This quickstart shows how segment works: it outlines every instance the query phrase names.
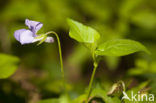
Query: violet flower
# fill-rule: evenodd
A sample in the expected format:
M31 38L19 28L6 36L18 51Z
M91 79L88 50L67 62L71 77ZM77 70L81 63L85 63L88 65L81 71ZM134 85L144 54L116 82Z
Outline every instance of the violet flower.
M18 42L19 41L22 45L24 44L28 44L33 43L38 41L42 41L40 40L44 39L44 36L41 36L41 38L38 34L37 36L37 33L41 28L43 25L43 24L39 22L26 19L25 21L25 25L27 25L29 29L23 29L17 30L14 32L14 36ZM55 41L54 40L53 37L46 37L45 42L51 43Z

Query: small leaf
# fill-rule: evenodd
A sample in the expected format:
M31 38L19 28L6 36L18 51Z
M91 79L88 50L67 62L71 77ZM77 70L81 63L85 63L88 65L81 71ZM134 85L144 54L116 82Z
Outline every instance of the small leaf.
M99 45L95 52L97 55L113 56L122 56L130 54L141 51L143 51L149 54L151 53L146 49L146 47L140 43L136 41L125 39L116 39L118 40L114 40L108 41L107 42L100 44L102 45Z
M100 34L95 30L92 28L88 26L86 26L78 22L71 19L68 19L67 21L69 26L70 26L69 36L74 39L80 42L87 43L94 43L100 38Z
M17 67L17 63L19 62L19 58L17 58L17 57L4 54L0 54L0 61L1 59L0 64L0 79L8 78L10 76L16 71Z

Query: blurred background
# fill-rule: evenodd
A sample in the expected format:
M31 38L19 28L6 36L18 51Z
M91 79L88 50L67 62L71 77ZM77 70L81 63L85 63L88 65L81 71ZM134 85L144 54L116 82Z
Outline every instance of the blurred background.
M156 0L0 0L0 69L6 68L5 69L8 73L11 68L15 67L10 78L0 78L0 103L34 103L42 99L54 98L58 98L62 93L63 86L62 85L57 41L51 44L43 43L42 45L36 46L36 44L22 45L17 41L15 39L13 35L15 30L27 28L24 23L26 18L33 20L42 22L43 26L39 32L39 34L51 30L57 32L61 41L64 64L65 67L66 79L68 83L67 87L71 98L75 98L84 93L89 82L93 66L91 57L87 50L83 45L76 42L68 36L68 26L66 22L66 18L69 17L92 27L96 29L101 35L101 42L113 39L126 38L136 40L144 44L151 52L150 56L144 53L137 53L122 57L103 57L100 63L96 73L95 85L101 85L108 92L113 83L122 80L128 85L128 88L132 88L136 87L141 83L149 81L147 89L146 87L147 92L156 94Z

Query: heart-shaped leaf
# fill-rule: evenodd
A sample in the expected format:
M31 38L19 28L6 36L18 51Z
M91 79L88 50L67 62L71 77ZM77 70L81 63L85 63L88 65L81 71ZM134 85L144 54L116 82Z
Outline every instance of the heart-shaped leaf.
M99 45L96 50L95 53L98 55L113 56L122 56L137 52L142 51L143 51L149 54L150 53L146 48L145 46L138 42L133 40L123 39L116 39L118 40L114 40L108 41Z
M17 58L17 57L4 54L0 54L0 78L2 79L6 78L10 76L16 71L17 67L17 63L19 62L19 58Z
M86 26L78 22L71 19L67 19L68 24L70 27L69 36L74 39L80 42L87 43L94 43L100 38L100 34L95 30L92 28L88 26Z

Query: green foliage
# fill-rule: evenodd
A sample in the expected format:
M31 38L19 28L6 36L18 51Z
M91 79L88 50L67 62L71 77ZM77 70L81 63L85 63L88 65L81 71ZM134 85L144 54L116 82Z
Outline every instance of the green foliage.
M135 62L135 67L134 68L130 68L128 71L128 74L131 75L141 75L149 73L156 73L156 61L148 62L147 60L141 59L137 59Z
M26 74L21 73L17 75L21 77L20 81L26 80L31 81L32 84L39 88L40 93L37 93L42 96L37 99L53 98L55 99L50 99L50 103L59 103L62 93L62 85L60 79L59 61L56 43L51 45L45 44L34 48L34 45L30 45L20 46L17 42L16 43L12 33L20 28L25 28L24 21L26 18L42 22L44 26L39 32L51 30L58 32L62 43L62 50L64 59L65 71L69 82L73 82L69 91L70 97L76 98L74 103L80 103L86 99L86 94L83 94L92 69L91 66L91 55L86 48L80 47L80 44L76 45L67 37L67 31L66 18L69 17L86 23L98 31L101 37L93 42L88 44L90 46L97 42L101 45L96 45L93 49L97 51L99 46L112 40L128 38L133 40L140 41L147 45L152 54L150 57L141 52L134 55L125 57L101 55L97 56L106 56L103 58L99 58L101 61L96 76L98 79L93 82L100 82L109 89L115 80L124 79L127 86L129 78L133 78L136 82L132 83L133 87L131 89L127 88L127 91L136 88L141 85L142 81L151 80L150 88L150 92L156 94L156 75L156 34L156 0L3 0L0 4L0 41L0 52L8 52L21 57L21 63L20 72L24 71ZM19 89L21 86L16 87L11 83L14 82L16 86L20 83L13 80L0 80L0 102L5 103L25 103L25 100L30 101L36 93L32 93L31 97L29 94L29 90L24 90L27 95L23 95ZM102 101L107 98L112 99L113 97L106 95L109 90L107 89L96 88L95 92L93 87L93 93L98 92L96 95L91 97L91 99L96 98L96 97L101 99L104 94ZM10 72L7 68L17 68L16 63L11 63L10 58L6 64L5 62L5 71ZM84 35L80 34L73 34L76 41L81 40L82 44L88 45L84 40ZM7 88L9 86L10 93L3 91L3 88ZM76 21L73 21L75 25L73 29L78 28ZM144 57L144 59L138 60L138 57ZM89 27L81 24L83 28ZM26 72L31 69L31 74ZM0 70L1 68L1 58L0 56ZM121 97L115 97L120 101ZM49 99L44 101L49 103ZM89 41L88 36L85 40ZM37 76L31 76L35 73ZM91 102L100 102L95 100ZM83 39L79 38L83 35ZM142 49L138 47L138 48L134 50ZM119 54L115 51L115 55ZM114 70L114 71L107 70L109 69Z
M133 22L137 25L141 27L149 29L147 28L151 29L154 29L156 26L156 21L155 17L156 19L156 14L152 12L146 10L145 12L145 10L143 11L137 12L134 16L133 14L131 18L132 22ZM147 20L148 19L150 20Z
M98 46L96 51L94 52L98 55L113 56L122 56L126 55L140 51L146 51L144 52L149 53L149 51L140 43L136 41L124 39L120 39L118 40L114 40L108 41L103 43Z
M143 82L138 85L137 86L126 91L126 94L130 97L131 97L131 93L133 90L134 94L136 94L138 93L138 91L143 92L141 91L146 92L142 90L146 89L145 88L149 83L150 82L146 81L144 82ZM131 103L133 102L126 99L125 100L124 99L125 103ZM144 101L142 102L138 101L135 103L144 103ZM147 92L148 92L148 91L147 90ZM149 103L150 103L150 102L149 101Z
M123 81L118 81L118 82L113 84L111 88L107 94L110 96L116 96L114 95L120 96L123 90L124 92L126 89L125 85Z
M82 94L84 95L81 95L71 102L74 103L83 103L86 99L87 95L86 94Z
M143 1L144 0L123 0L125 1L121 2L120 11L119 9L120 13L119 12L120 16L126 18L126 19L130 17L131 14L132 16L132 14L136 9Z
M116 40L111 40L103 43L97 46L97 48L95 52L95 54L99 55L112 56L122 56L137 52L142 51L147 52L145 53L150 53L146 48L145 46L144 46L140 43L136 41L125 39L118 39ZM84 25L76 21L69 19L68 18L68 23L70 27L69 36L74 39L80 42L87 43L94 43L98 40L100 36L99 33L90 27Z
M99 100L101 97L102 101L100 100L101 101L100 103L106 102L107 103L121 103L119 99L116 97L110 98L112 97L107 96L107 92L104 90L100 88L97 88L93 89L90 100L89 99L90 102L89 103L96 100L93 99L95 98L99 98ZM86 94L82 94L84 95L81 95L73 101L71 102L74 103L83 103L86 99Z
M104 89L100 87L95 87L92 92L91 95L90 100L89 98L89 103L92 103L94 101L95 102L96 101L97 103L96 99L97 97L99 100L99 102L98 103L104 103L102 102L109 103L121 103L118 97L112 97L107 95L107 91ZM82 103L86 100L86 96L88 95L84 94L81 95L71 102L74 103Z
M42 100L36 103L70 103L69 99L67 98L69 97L62 95L64 96L60 96L60 98L55 98Z
M10 76L16 71L17 67L17 63L19 62L19 58L17 58L17 57L5 54L0 54L0 61L1 59L0 64L0 79L4 79L9 77Z
M102 89L98 88L96 90L95 88L92 92L92 95L90 96L97 97L101 97L102 98L104 102L109 103L115 103L113 102L117 103L121 103L119 99L120 98L114 97L112 97L112 98L108 96L106 91Z
M137 52L142 51L146 52L146 53L150 54L150 53L146 48L145 46L138 42L133 40L124 39L120 39L110 40L106 42L102 43L99 45L95 45L96 41L97 43L100 36L95 30L78 22L74 21L70 19L68 19L68 23L70 27L70 29L69 36L74 39L81 43L81 42L85 44L86 43L93 43L93 45L91 48L92 57L94 64L94 69L92 74L91 79L89 83L89 88L87 94L81 96L74 101L82 103L81 102L85 101L85 103L89 100L90 96L96 97L100 97L101 98L107 103L114 103L114 101L116 101L115 103L120 103L120 102L119 98L115 97L115 98L108 97L106 92L101 89L93 89L93 91L91 90L92 86L96 69L96 68L98 64L97 60L97 56L94 55L103 56L123 56ZM109 93L109 94L113 95L112 94L119 86L118 82L117 84L115 84L113 88ZM124 86L122 81L121 83L123 87L122 89L125 91L125 84ZM119 96L121 93L119 94L118 92Z
M74 39L80 42L85 43L94 43L100 38L100 34L95 30L92 28L88 26L86 26L78 22L71 19L66 20L68 21L68 25L70 26L69 36Z

